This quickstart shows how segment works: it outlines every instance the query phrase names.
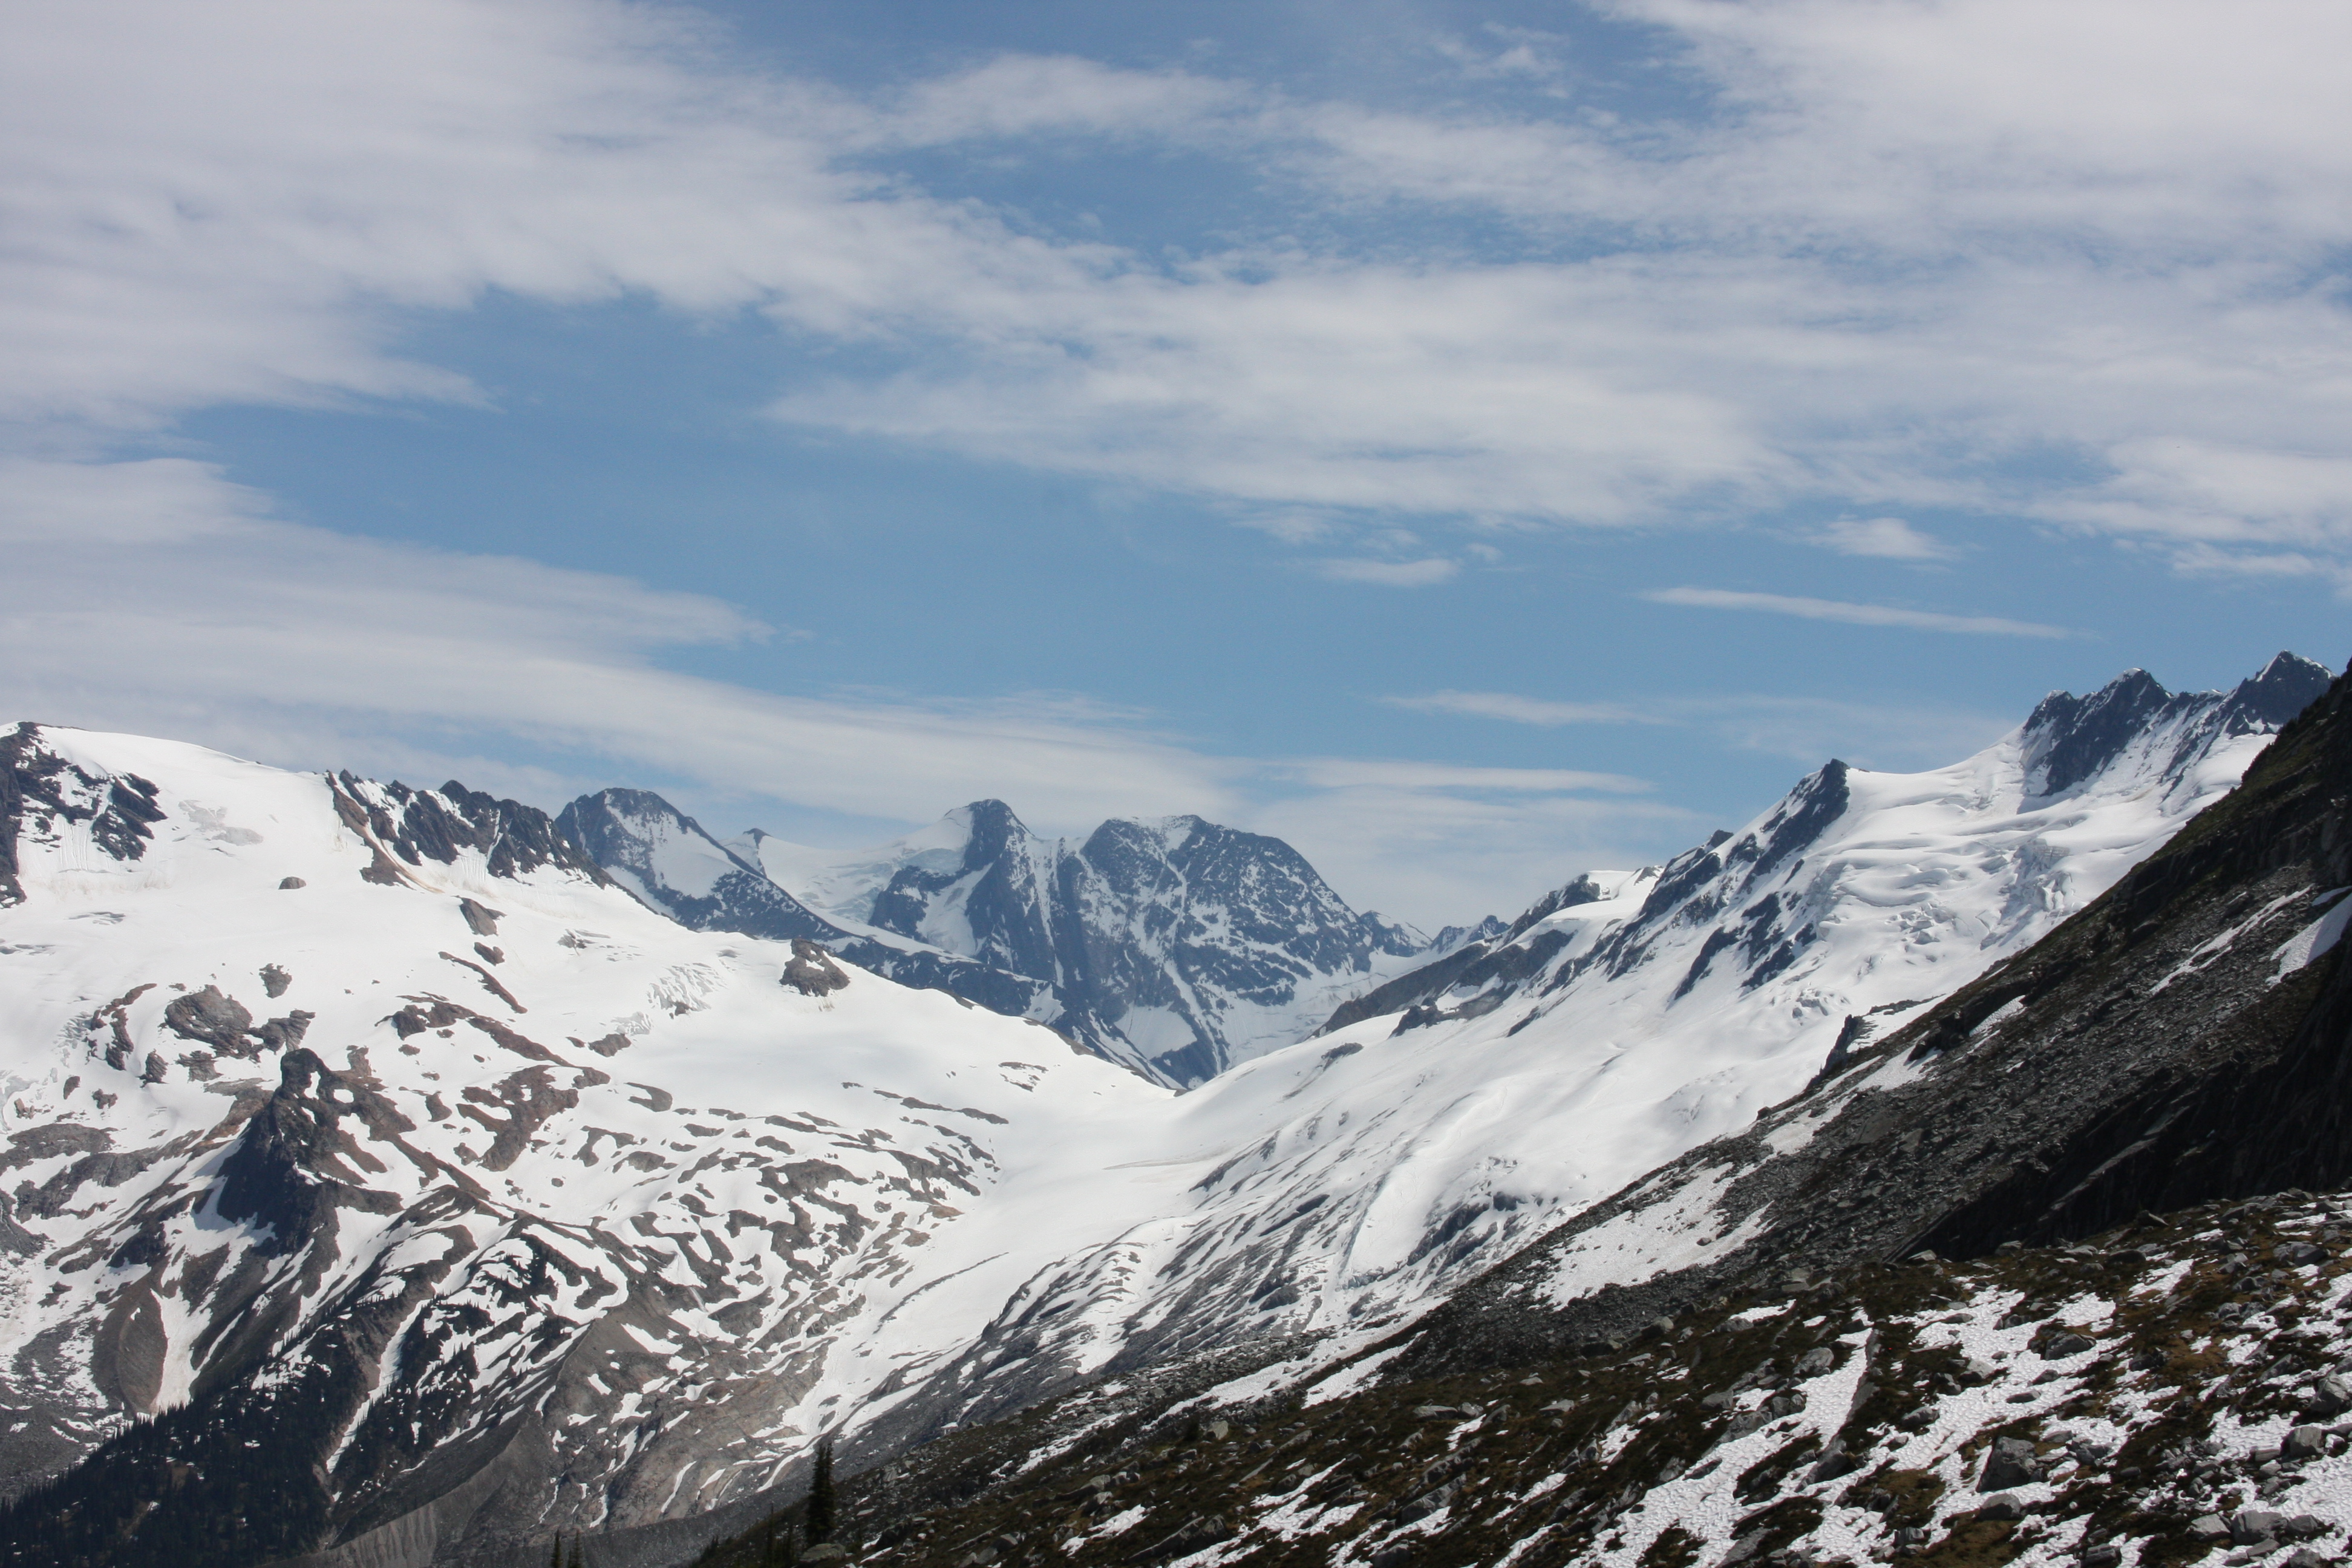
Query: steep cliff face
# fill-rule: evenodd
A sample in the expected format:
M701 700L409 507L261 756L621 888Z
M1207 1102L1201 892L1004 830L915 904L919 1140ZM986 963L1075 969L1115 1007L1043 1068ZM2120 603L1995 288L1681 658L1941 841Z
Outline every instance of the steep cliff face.
M1106 821L1079 843L1036 837L1002 801L983 800L950 813L940 824L890 846L839 856L760 838L756 848L775 878L800 888L835 914L1052 984L1066 1026L1113 1041L1164 1081L1189 1086L1303 1037L1338 998L1402 968L1433 946L1418 934L1350 908L1287 843L1191 816Z

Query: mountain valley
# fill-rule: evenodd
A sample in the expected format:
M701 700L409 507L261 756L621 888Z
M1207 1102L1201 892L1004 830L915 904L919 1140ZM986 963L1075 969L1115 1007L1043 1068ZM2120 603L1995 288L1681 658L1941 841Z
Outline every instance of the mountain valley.
M1038 840L993 801L872 853L819 855L757 835L720 841L646 791L583 795L557 817L473 792L282 773L174 743L24 725L8 741L0 963L8 964L0 1478L20 1496L0 1537L15 1562L400 1563L544 1562L551 1533L577 1532L598 1565L677 1563L792 1501L820 1436L865 1489L961 1476L925 1508L968 1508L987 1563L1316 1557L1381 1563L1622 1553L1628 1563L1870 1549L1868 1522L1722 1526L1722 1488L1626 1498L1640 1468L1698 1465L1593 1391L1664 1341L1726 1365L1773 1343L1850 1372L1841 1336L1906 1338L1904 1388L1936 1384L1933 1324L1885 1305L1902 1268L1931 1270L1958 1310L1993 1313L2027 1263L1907 1264L2111 1233L2138 1214L2352 1180L2330 1142L2338 891L2344 696L2320 667L2284 655L2231 692L2173 695L2137 671L2085 698L2053 694L2010 737L1951 768L1899 775L1829 763L1751 822L1660 867L1583 874L1518 917L1432 942L1348 907L1287 845L1189 817L1108 822L1081 843ZM1328 1408L1444 1468L1467 1444L1594 1465L1477 1517L1433 1504L1339 1460L1276 1497L1192 1426L1223 1421L1306 1458L1344 1440ZM1170 1500L1042 1529L989 1513L1099 1450L1242 1491L1177 1520ZM1911 1530L1961 1531L1960 1484L1990 1415L1973 1415L1885 1464L1942 1478ZM1772 1452L1886 1442L1890 1413L1777 1427ZM1568 1408L1487 1417L1498 1371ZM1838 1282L1797 1346L1776 1307ZM934 1524L891 1562L981 1551ZM2154 1417L2146 1400L2083 1442L2127 1446ZM1812 1383L1800 1410L1866 1398ZM2279 1442L2244 1421L2214 1441Z

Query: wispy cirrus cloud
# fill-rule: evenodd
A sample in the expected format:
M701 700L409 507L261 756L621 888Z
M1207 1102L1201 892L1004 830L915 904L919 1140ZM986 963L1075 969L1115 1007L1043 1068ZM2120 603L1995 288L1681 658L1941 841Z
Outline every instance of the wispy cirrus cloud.
M1646 593L1640 596L1654 603L1682 606L1772 614L1820 621L1958 634L2062 639L2081 635L2065 627L1991 616L1958 615L1782 595L1677 586Z
M1647 781L1615 773L1573 770L1466 766L1454 764L1368 759L1320 758L1282 763L1283 771L1319 787L1340 788L1372 786L1400 790L1454 790L1548 794L1579 791L1640 794L1653 787Z
M1546 728L1575 724L1661 723L1668 721L1654 714L1615 703L1551 700L1500 692L1446 690L1423 694L1386 696L1379 700L1386 705L1412 711L1455 714Z
M1864 520L1835 520L1811 534L1811 542L1843 554L1903 561L1942 561L1953 559L1958 553L1950 545L1913 527L1904 518L1880 517Z
M655 590L624 577L352 538L276 518L267 496L227 481L210 465L164 458L116 464L0 460L0 530L18 592L0 627L0 700L15 718L47 719L205 741L288 765L359 764L451 753L489 736L520 737L563 763L526 776L609 784L614 772L674 779L734 798L781 799L845 815L920 820L977 794L1004 794L1043 819L1080 822L1133 811L1240 814L1252 763L1206 755L1116 714L1047 698L953 704L873 694L786 697L662 668L664 652L766 639L772 629L737 606L706 595Z
M1447 582L1459 574L1460 563L1446 558L1425 558L1410 561L1341 558L1320 561L1313 565L1317 574L1329 581L1404 588L1430 586Z
M1663 693L1627 702L1562 702L1503 692L1445 692L1381 699L1387 705L1544 727L1585 723L1670 726L1702 731L1734 748L1768 753L1811 765L1835 754L1866 768L1932 768L1971 754L2016 724L2016 719L1930 702L1891 704L1753 691L1696 695Z

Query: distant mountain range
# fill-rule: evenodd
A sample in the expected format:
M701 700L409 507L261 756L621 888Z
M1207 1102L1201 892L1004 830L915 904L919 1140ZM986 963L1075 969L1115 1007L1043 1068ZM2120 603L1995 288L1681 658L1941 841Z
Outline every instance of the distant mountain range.
M2255 1052L2246 1099L2199 1043L2268 995L2332 1008L2340 724L2311 720L2242 806L2231 790L2292 715L2330 690L2325 669L2285 655L2231 693L2173 695L2137 670L2084 699L2059 694L1977 757L1915 775L1826 765L1748 824L1654 868L1591 873L1450 952L1346 908L1286 846L1187 818L1106 824L1079 846L1038 841L992 802L863 858L717 841L651 795L610 791L549 816L475 792L276 771L173 742L26 725L0 738L0 1482L33 1490L0 1520L1 1563L362 1565L545 1562L553 1530L590 1531L599 1563L677 1563L790 1496L821 1434L853 1471L1088 1383L1142 1388L1176 1369L1223 1368L1221 1399L1266 1398L1346 1363L1352 1381L1532 1335L1598 1333L1722 1258L1838 1254L1841 1233L1960 1247L2196 1184L2219 1128L2325 1114L2324 1061ZM1832 1151L1950 1181L1869 1217ZM2295 1169L2277 1137L2246 1144L2247 1171ZM2045 1086L2028 1038L2077 1064ZM1171 1064L1231 1064L1179 1094ZM2162 1036L2143 1073L2116 1053Z
M1044 1021L1092 1049L1178 1088L1200 1083L1240 1061L1297 1040L1348 996L1473 934L1453 930L1439 942L1349 907L1290 845L1191 816L1106 821L1080 843L1036 837L1003 801L983 800L952 811L932 826L867 851L814 850L756 832L721 842L656 795L615 788L575 800L559 818L560 829L640 900L693 929L820 941L848 960L907 984L944 988L997 1012Z

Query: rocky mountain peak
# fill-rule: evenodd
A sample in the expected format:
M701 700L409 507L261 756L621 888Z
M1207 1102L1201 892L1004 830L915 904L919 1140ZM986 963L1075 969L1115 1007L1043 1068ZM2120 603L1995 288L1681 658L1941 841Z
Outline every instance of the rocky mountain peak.
M999 858L1019 845L1026 844L1036 837L1006 802L993 798L987 798L970 803L947 814L950 820L961 822L968 831L964 847L965 866L970 868Z
M2232 723L2247 728L2259 727L2275 731L2304 711L2329 689L2334 675L2325 665L2284 650L2273 658L2261 672L2242 682L2231 693L2225 708Z
M2291 653L2282 653L2230 692L2171 692L2143 669L2127 670L2097 691L2082 696L2058 690L2042 699L2019 733L2029 795L2048 797L2073 793L2135 757L2153 777L2173 780L2219 737L2273 733L2327 689L2331 673L2324 667Z
M572 800L555 821L556 831L583 857L609 873L640 901L695 929L726 929L774 939L838 940L845 933L774 885L758 866L712 838L699 825L657 794L641 789L610 788Z

